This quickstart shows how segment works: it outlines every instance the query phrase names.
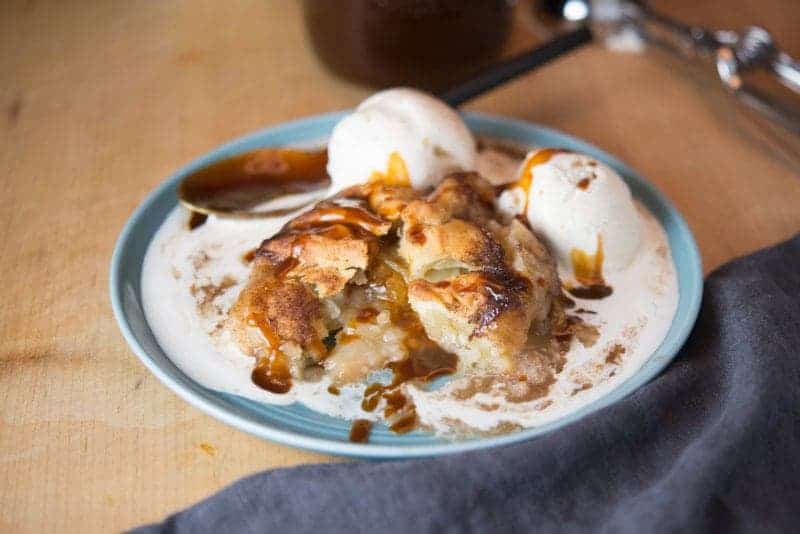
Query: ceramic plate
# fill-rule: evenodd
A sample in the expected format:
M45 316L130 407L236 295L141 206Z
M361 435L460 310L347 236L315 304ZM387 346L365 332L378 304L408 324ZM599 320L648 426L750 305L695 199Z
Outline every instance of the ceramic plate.
M169 178L147 197L130 218L121 233L112 256L110 275L110 293L115 316L128 343L147 368L167 386L188 402L211 416L254 435L291 446L332 454L366 458L404 458L447 454L502 445L531 439L559 428L621 399L652 379L672 360L685 341L696 319L702 295L702 269L698 249L688 226L672 204L652 185L625 164L590 144L560 132L530 123L487 115L465 114L466 122L475 134L507 139L525 144L562 147L589 154L616 169L628 183L634 195L650 209L667 233L678 277L679 302L676 314L666 337L659 347L633 376L605 396L569 415L545 425L502 436L450 442L420 431L398 436L382 425L374 426L368 445L348 442L350 423L315 412L298 403L287 406L268 405L206 388L190 378L175 366L156 341L142 310L140 281L144 256L150 241L164 220L177 203L176 188L182 178L199 168L238 153L262 147L303 143L328 136L333 127L346 113L320 115L262 130L230 142L197 159Z

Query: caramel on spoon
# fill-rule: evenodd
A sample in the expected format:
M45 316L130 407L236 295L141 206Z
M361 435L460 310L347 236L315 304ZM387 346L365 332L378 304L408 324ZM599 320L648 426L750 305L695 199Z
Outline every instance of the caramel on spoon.
M199 213L244 218L274 217L287 214L320 199L331 183L326 171L327 153L326 149L308 150L281 148L264 148L243 153L211 164L198 170L184 178L178 189L178 196L182 204L191 210ZM290 195L303 195L294 203L282 203L279 207L267 204ZM319 191L321 195L307 195Z

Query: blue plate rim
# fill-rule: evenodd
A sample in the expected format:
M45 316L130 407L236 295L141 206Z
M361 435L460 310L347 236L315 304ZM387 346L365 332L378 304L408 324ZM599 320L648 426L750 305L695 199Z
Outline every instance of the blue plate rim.
M676 315L670 328L678 333L667 337L651 358L658 352L662 358L644 372L644 367L607 394L573 413L544 425L501 436L423 445L393 445L361 444L324 439L275 428L246 416L232 412L223 400L217 397L220 393L206 389L181 372L183 379L175 379L166 372L144 348L133 331L123 307L123 255L134 237L134 229L149 207L187 173L247 144L266 136L277 137L291 135L339 119L351 111L345 110L316 115L251 132L218 146L190 162L161 183L144 198L125 224L115 245L110 264L109 289L113 312L125 340L146 368L179 397L208 415L255 436L289 446L334 455L373 459L395 459L444 455L511 444L536 438L597 412L624 398L657 376L676 356L688 337L697 318L702 298L703 273L700 253L690 228L678 210L655 186L619 159L581 139L557 130L522 120L475 112L462 113L471 128L485 131L505 130L507 134L497 136L513 139L506 131L513 129L564 138L588 152L597 154L614 167L621 170L627 181L634 182L637 190L657 202L682 238L688 258L688 301L679 303L686 313ZM680 288L683 302L684 288Z

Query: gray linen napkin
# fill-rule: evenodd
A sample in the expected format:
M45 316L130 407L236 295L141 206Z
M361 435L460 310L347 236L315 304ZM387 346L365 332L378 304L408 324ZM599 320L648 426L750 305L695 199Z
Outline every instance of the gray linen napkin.
M264 472L239 481L202 502L138 532L412 532L636 532L717 531L728 532L784 532L800 530L800 234L788 242L725 265L708 277L701 315L686 347L663 374L620 402L540 439L501 448L427 460L306 466Z

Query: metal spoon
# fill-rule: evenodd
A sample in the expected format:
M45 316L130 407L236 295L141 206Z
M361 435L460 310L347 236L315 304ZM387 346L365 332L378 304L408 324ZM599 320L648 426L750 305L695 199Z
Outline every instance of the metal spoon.
M199 213L242 218L276 217L290 213L321 198L331 183L326 171L327 154L325 150L305 150L282 148L265 148L243 153L211 164L198 170L184 178L178 189L178 196L182 204L191 210Z

